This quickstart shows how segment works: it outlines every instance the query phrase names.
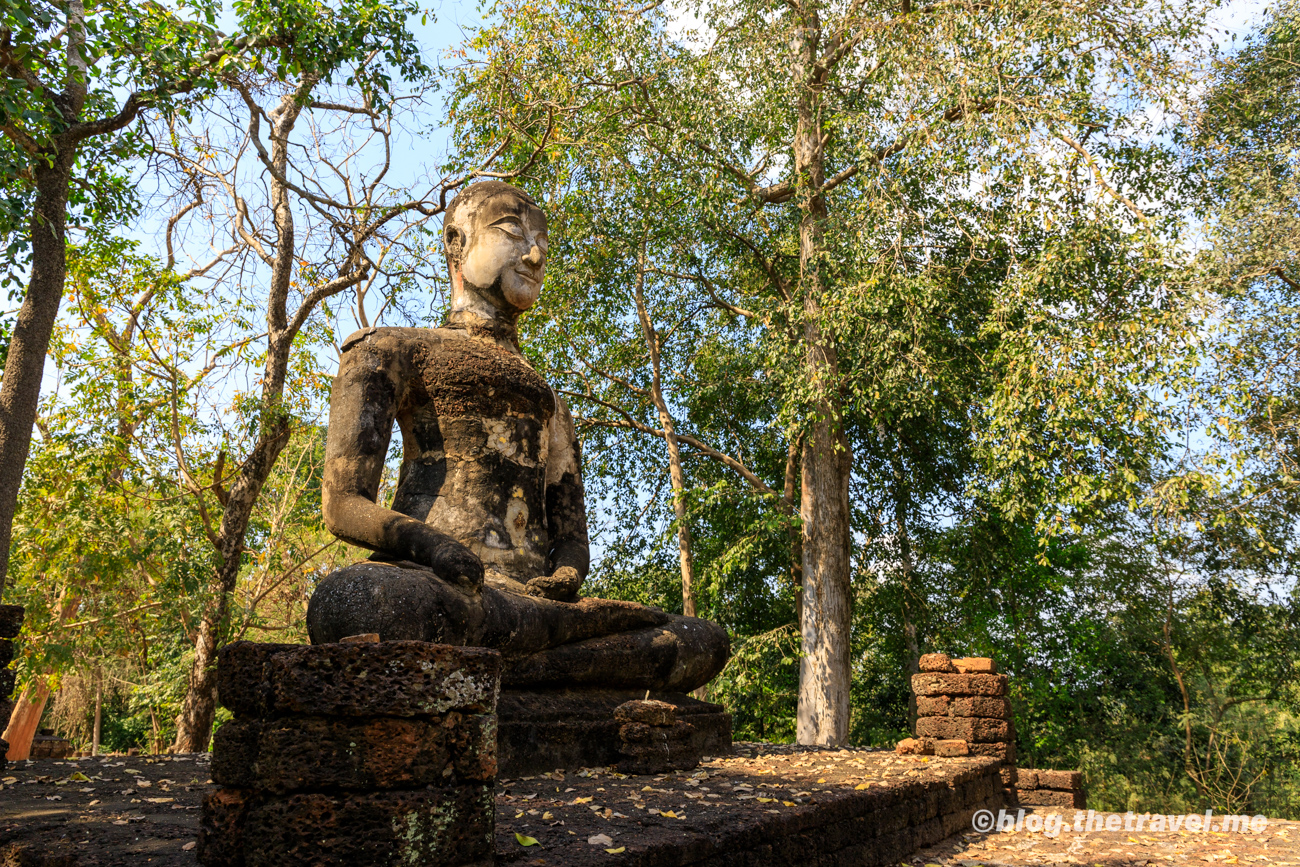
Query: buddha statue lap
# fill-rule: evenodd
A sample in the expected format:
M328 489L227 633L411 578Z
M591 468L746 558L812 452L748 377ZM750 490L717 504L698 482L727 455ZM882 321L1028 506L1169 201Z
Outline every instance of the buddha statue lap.
M346 339L332 391L323 492L325 524L338 538L374 551L370 559L339 570L322 580L308 606L308 628L312 643L332 642L357 633L377 633L382 640L409 639L495 648L503 655L503 686L526 689L587 688L687 692L705 684L721 670L729 655L727 633L714 623L638 604L580 596L590 563L579 446L568 407L519 352L516 318L534 304L542 286L547 246L545 213L520 189L489 180L462 190L444 215L444 240L452 282L451 310L444 328L367 328ZM391 508L376 502L394 420L402 434L402 465Z

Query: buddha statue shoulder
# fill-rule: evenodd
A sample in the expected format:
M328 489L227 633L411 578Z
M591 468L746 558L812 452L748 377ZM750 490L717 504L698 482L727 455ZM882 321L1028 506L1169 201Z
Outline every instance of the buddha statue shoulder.
M382 640L410 639L496 648L503 653L503 682L509 686L604 686L686 691L701 686L719 672L729 656L726 632L710 622L628 602L582 597L590 556L583 488L581 452L569 408L519 350L516 319L536 302L542 287L547 253L546 215L526 193L506 183L487 181L470 185L453 200L444 216L444 242L451 279L451 312L442 328L366 328L346 338L332 390L323 489L324 522L338 538L373 552L369 558L323 578L308 606L308 630L314 644L362 633L378 633ZM377 502L394 423L402 434L402 460L392 504Z

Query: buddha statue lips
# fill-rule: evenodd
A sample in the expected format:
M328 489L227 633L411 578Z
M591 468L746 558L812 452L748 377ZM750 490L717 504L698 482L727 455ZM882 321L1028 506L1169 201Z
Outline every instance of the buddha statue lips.
M590 686L685 691L701 686L720 671L728 656L727 635L716 624L633 603L580 597L590 561L579 447L569 409L518 350L516 318L536 302L542 283L547 249L546 216L524 192L504 183L490 181L471 185L452 202L444 217L444 239L452 280L452 308L443 328L368 328L347 338L332 390L323 490L325 524L339 539L373 550L370 560L337 571L321 581L308 606L308 630L313 643L332 642L353 634L378 633L382 640L418 640L496 648L504 655L504 686ZM391 508L376 502L394 421L402 435L402 466Z

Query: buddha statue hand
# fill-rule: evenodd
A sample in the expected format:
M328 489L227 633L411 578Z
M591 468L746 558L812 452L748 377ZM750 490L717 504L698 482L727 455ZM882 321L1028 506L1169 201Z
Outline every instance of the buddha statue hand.
M529 595L538 596L557 601L566 602L573 602L577 600L579 591L583 582L583 577L574 567L564 566L555 570L554 574L547 576L542 576L529 580L526 585Z
M484 567L479 557L463 544L437 533L431 533L413 541L410 560L432 569L438 577L472 594L480 594L484 581Z

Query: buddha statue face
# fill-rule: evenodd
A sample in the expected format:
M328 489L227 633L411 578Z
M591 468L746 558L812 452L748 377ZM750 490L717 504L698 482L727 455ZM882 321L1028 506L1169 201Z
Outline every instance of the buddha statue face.
M452 279L453 307L477 307L482 301L511 317L532 307L539 295L543 280L548 241L546 216L520 190L500 182L480 182L461 194L448 215L444 235Z

